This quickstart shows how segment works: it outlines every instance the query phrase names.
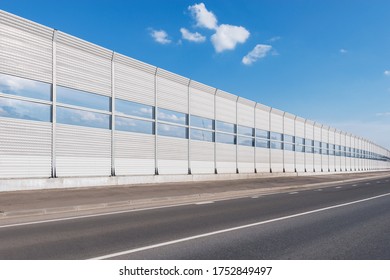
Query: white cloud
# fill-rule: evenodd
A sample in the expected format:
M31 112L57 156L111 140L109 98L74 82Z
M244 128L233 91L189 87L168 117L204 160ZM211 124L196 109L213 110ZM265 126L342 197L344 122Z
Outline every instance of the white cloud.
M270 42L274 42L279 40L282 38L279 36L275 36L271 38L267 41Z
M236 26L225 24L223 24L217 27L216 33L212 35L211 40L216 51L217 52L221 52L227 50L233 50L238 43L244 43L248 38L250 34L248 30L241 26Z
M247 55L243 57L242 62L242 63L246 65L250 65L255 62L259 59L264 58L272 48L272 47L273 46L269 45L257 44L254 49L247 54Z
M168 44L172 42L170 41L172 40L168 39L168 34L163 30L154 30L152 29L150 34L154 39L157 42L161 44Z
M182 34L182 38L189 41L194 42L200 43L205 41L206 39L206 37L197 32L193 33L189 31L185 28L181 28L180 31Z
M199 27L204 27L210 29L215 29L218 27L217 23L217 19L213 12L207 10L204 3L199 3L201 4L196 4L188 7L188 11L189 10L196 21L196 25Z
M348 51L347 50L342 48L341 50L340 48L339 52L342 54L346 54Z
M384 73L384 75L389 76L390 76L390 70L385 70Z

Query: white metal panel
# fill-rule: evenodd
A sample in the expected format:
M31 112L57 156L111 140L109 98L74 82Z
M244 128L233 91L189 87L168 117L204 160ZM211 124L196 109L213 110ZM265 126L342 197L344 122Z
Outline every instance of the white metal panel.
M58 31L57 42L57 84L63 86L107 96L111 96L111 69L112 51L103 48L64 33Z
M189 79L183 77L172 73L162 69L158 67L157 74L157 97L158 107L176 111L184 113L188 113L188 90Z
M199 116L211 119L214 119L214 110L215 106L214 105L215 93L216 89L191 80L190 85L190 107L191 115Z
M190 152L191 166L191 174L214 174L215 170L214 161L214 143L210 142L205 142L201 141L191 140Z
M135 133L119 131L115 131L115 175L150 175L155 174L155 136L153 135Z
M321 142L325 145L329 143L329 127L327 126L322 126L321 133ZM321 164L323 172L328 172L329 170L329 155L327 154L322 154L321 159L322 157L322 164Z
M115 53L114 56L114 85L116 98L118 98L148 105L155 105L155 77L156 67L151 66L131 58Z
M295 120L295 136L303 138L305 138L305 119L298 117Z
M238 145L237 164L239 173L254 173L255 166L254 165L254 147L250 147Z
M255 110L256 120L256 128L259 129L269 131L270 129L270 112L271 108L262 104L258 103L257 102Z
M321 172L322 170L321 154L314 154L314 165L313 165L315 173L316 172Z
M57 177L75 176L107 176L111 175L111 130L77 126L61 124L57 124L56 135L56 149Z
M158 136L157 147L158 156L157 154L158 162L158 170L159 174L188 174L188 140L186 139L173 138L173 137Z
M236 122L236 104L237 96L224 92L220 90L217 90L216 95L216 119L222 121L231 123L235 124Z
M306 153L305 151L305 168L307 172L313 172L314 170L314 154L312 153Z
M268 173L270 172L270 150L266 148L256 148L256 171L259 173L263 172Z
M271 159L271 169L273 173L278 172L283 172L283 150L271 149L270 153Z
M237 101L237 124L249 127L254 128L254 112L256 104L255 102L254 102L240 97Z
M341 171L341 156L335 156L335 168L337 172ZM337 130L335 132L335 145L341 145L341 131Z
M216 159L217 173L221 174L222 173L236 173L236 147L235 145L220 143L216 143Z
M305 138L310 140L314 140L314 122L310 120L306 120L305 125ZM305 168L307 172L313 172L314 170L314 154L305 152Z
M283 125L284 129L284 134L290 135L293 136L295 135L295 126L294 124L295 116L291 114L287 113L285 113L284 116L284 121Z
M314 140L314 122L310 121L311 120L306 120L305 125L305 138L307 139Z
M271 118L270 126L270 130L274 132L283 133L283 116L284 112L274 108L272 108L270 114L270 120Z
M41 177L51 177L51 123L31 121L3 118L0 118L0 178L18 178Z
M321 124L315 123L314 128L314 136L313 140L320 141L321 141L322 138L321 137L322 130L321 129Z
M341 132L340 135L340 141L342 148L342 153L344 153L344 148L346 145L346 134L343 132ZM341 156L341 169L342 171L346 171L346 160L347 160L346 156Z
M330 128L328 137L329 143L330 144L335 144L335 129L331 128Z
M53 29L46 27L0 10L0 55L1 59L0 68L0 73L4 73L26 78L52 83L52 45Z
M295 156L293 151L284 150L284 166L285 172L295 172Z
M295 161L296 171L299 172L304 172L305 170L305 153L301 152L296 152L295 155Z

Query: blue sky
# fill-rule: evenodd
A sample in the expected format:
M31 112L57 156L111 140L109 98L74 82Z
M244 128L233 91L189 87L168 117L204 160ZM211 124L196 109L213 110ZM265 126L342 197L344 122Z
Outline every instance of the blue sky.
M0 8L7 11L57 29L118 52L198 81L267 105L365 137L385 147L390 149L390 35L388 29L390 25L390 1L334 0L323 1L303 0L239 0L188 1L184 0L154 1L84 0L51 1L43 0L1 0Z

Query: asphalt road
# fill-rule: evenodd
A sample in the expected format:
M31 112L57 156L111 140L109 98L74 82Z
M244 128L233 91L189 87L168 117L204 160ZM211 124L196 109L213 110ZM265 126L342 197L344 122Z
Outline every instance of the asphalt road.
M131 211L71 219L31 224L7 226L0 226L0 259L87 259L91 258L142 259L390 259L390 178L380 179L304 191L285 193L212 202L139 211Z

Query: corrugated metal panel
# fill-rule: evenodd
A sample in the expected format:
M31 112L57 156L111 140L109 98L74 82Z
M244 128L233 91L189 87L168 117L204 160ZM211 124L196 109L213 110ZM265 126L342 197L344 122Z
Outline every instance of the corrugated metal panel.
M114 66L114 85L116 98L118 98L140 103L155 106L155 75L156 67L151 66L131 58L115 53L114 58L115 65Z
M191 174L214 174L215 170L214 161L214 143L210 142L195 141L191 141L190 151L191 167Z
M191 114L212 119L214 119L214 99L215 89L191 80L190 87L190 98Z
M63 86L107 96L111 96L111 67L112 51L110 51L82 40L64 33L58 31L57 42L57 84Z
M329 127L325 126L322 127L321 136L321 142L325 143L329 143Z
M256 110L255 114L256 116L256 128L268 131L270 130L270 112L271 108L262 104L258 103L256 105L255 111Z
M311 120L306 120L305 125L305 138L309 139L314 140L314 122L310 121Z
M0 72L17 76L47 82L52 83L52 45L53 29L48 28L22 18L13 15L0 10L0 53L1 59L0 68Z
M352 168L352 157L350 156L346 158L346 167L349 172ZM347 152L351 146L351 134L347 134L346 136L346 140Z
M296 168L297 172L304 172L305 170L305 154L301 152L296 152L295 157L296 164Z
M109 176L111 173L111 131L109 130L85 127L60 124L57 124L56 135L56 150L57 176L61 177L70 176Z
M314 129L314 139L312 140L321 141L321 125L316 123L315 122Z
M329 168L331 172L337 171L336 170L335 163L335 156L331 156L330 154L329 159Z
M284 129L284 134L290 135L294 136L295 134L295 127L294 123L295 117L294 115L287 113L285 113L284 118L284 125L283 123Z
M237 123L240 125L248 126L253 128L254 126L254 112L256 104L255 102L239 97L237 101Z
M295 156L293 151L284 150L284 164L285 172L294 172L295 170L295 164L294 160Z
M239 144L237 153L238 152L237 156L238 162L237 164L239 173L254 173L255 166L254 165L254 147L251 147L241 146Z
M295 120L295 136L303 138L305 138L305 119L298 117Z
M314 170L314 154L312 153L305 153L305 167L307 172L313 172Z
M321 158L322 166L323 172L328 172L329 170L329 155L322 155Z
M40 177L51 177L51 170L51 123L20 120L14 119L0 118L0 178L17 178Z
M155 136L153 135L116 131L115 134L115 175L140 175L155 174Z
M188 140L169 137L159 136L157 141L158 147L158 154L157 156L158 160L158 168L159 174L188 174Z
M271 166L272 172L283 172L283 150L281 150L271 149L271 154L270 152L271 160Z
M314 168L315 172L321 172L322 168L321 161L321 155L319 154L314 154Z
M236 173L236 146L230 144L216 143L216 159L217 171L219 174L222 173Z
M269 173L270 171L270 150L265 148L256 148L256 169L258 173L263 172Z
M218 120L227 122L235 124L236 122L236 104L237 96L232 95L228 93L224 92L220 90L217 90L216 95L216 119Z
M284 112L276 109L272 108L270 114L271 122L270 126L270 130L274 132L283 133L283 116Z
M184 113L188 113L188 89L189 79L185 78L162 69L158 68L157 73L157 97L158 107L176 111Z
M330 127L328 138L329 136L328 141L329 139L329 144L335 144L335 129L331 128Z

